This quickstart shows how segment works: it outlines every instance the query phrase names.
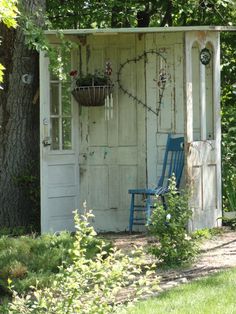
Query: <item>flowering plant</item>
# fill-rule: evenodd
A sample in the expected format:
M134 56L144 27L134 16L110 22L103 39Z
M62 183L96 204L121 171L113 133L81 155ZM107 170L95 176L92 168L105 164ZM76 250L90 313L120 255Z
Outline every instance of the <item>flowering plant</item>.
M104 74L102 74L96 70L94 74L89 73L85 75L81 74L79 75L78 71L76 70L71 70L69 74L71 76L72 80L72 89L73 91L76 87L95 86L102 86L111 85L111 81L110 77L112 73L111 63L107 60L105 69Z
M93 74L88 73L85 77L82 73L79 75L77 70L72 70L69 75L72 77L72 81L71 90L72 94L78 103L83 106L102 106L106 104L110 106L112 103L112 99L111 95L112 89L112 83L110 77L112 73L111 63L106 61L106 66L105 70L103 74L101 74L97 71Z

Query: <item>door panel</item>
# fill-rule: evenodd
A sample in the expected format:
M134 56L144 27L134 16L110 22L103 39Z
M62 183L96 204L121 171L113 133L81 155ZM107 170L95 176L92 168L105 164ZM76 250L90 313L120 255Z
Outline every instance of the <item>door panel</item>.
M214 98L213 94L214 90L213 85L214 78L213 77L213 69L212 64L206 66L205 76L206 82L206 104L207 102L206 111L206 119L207 123L206 128L206 138L209 140L215 140L214 119ZM207 47L213 54L213 49L212 45L208 43Z
M119 146L128 146L137 145L137 129L136 108L136 104L133 100L123 93L119 93L119 113L118 126L119 132L118 136L119 140ZM122 84L127 88L128 92L135 96L136 93L136 88L135 79L136 68L134 67L134 63L129 63L122 69ZM125 61L134 57L136 53L134 48L130 47L132 48L126 49L119 49L119 65Z
M88 120L89 125L90 143L91 146L107 146L108 144L108 132L107 125L106 121L104 124L104 108L95 107L91 109L89 109L89 122Z
M130 199L130 195L127 192L131 185L132 187L137 186L138 169L137 165L120 165L119 167L119 171L120 191L120 202L119 207L124 210L125 208L129 208Z
M197 165L192 167L192 179L194 180L194 184L192 200L191 206L197 211L200 212L203 210L203 203L202 192L202 188L203 184L202 183L203 179L203 175L202 166L197 166Z
M167 73L167 81L165 85L164 91L163 93L163 89L157 87L157 104L161 99L161 108L160 112L157 126L158 132L163 133L170 133L174 128L174 122L175 118L174 111L174 105L175 93L174 82L175 78L174 69L174 44L170 45L166 42L165 46L158 46L159 50L163 58L158 57L156 62L157 66L156 80L158 80L158 77L163 70ZM162 59L165 58L166 62ZM163 94L163 96L160 95Z
M63 186L67 185L67 186L71 185L75 185L76 181L75 174L76 176L75 168L74 164L60 164L59 168L57 163L56 165L49 165L48 168L48 183L50 186L55 185L59 186Z
M104 165L93 165L88 168L89 176L89 193L88 204L94 204L95 208L98 209L104 209L108 208L108 170L109 172L108 166Z
M207 197L205 197L204 202L205 200L204 207L204 208L208 208L211 210L215 210L213 209L217 208L217 189L216 182L217 171L216 164L208 164L208 165L205 170L205 188L204 193L209 196Z
M193 140L196 141L200 140L201 136L201 128L200 107L200 84L198 83L194 83L192 89L193 109ZM192 58L191 63L194 82L200 82L200 74L199 59L199 55L200 51L198 43L195 42L192 47Z

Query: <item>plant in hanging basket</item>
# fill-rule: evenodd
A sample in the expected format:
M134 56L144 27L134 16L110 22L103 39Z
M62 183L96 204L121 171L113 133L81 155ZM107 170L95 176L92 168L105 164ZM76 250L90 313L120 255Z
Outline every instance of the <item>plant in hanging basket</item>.
M73 78L72 90L72 94L79 104L83 106L103 106L105 103L105 99L111 94L112 88L112 83L110 79L110 76L112 72L110 67L106 66L106 70L103 76L98 71L93 74L88 73L86 76L82 75L78 76L78 72L76 70L69 73Z

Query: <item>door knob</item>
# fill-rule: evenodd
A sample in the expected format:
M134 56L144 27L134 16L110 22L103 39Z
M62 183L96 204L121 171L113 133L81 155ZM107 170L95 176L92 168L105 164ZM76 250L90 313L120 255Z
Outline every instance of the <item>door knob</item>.
M45 147L48 146L52 145L51 144L51 138L49 137L45 137L42 142Z

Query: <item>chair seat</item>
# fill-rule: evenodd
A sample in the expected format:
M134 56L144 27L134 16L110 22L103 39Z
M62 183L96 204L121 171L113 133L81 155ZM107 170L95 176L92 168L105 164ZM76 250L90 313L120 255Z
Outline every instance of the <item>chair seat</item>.
M158 195L168 193L169 190L168 187L158 187L154 189L129 189L128 192L130 194L138 194L143 195L141 194L152 195Z

